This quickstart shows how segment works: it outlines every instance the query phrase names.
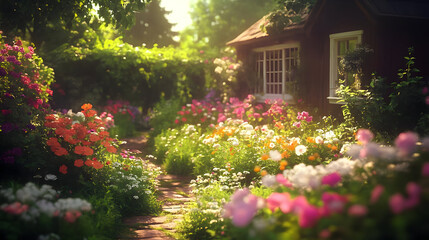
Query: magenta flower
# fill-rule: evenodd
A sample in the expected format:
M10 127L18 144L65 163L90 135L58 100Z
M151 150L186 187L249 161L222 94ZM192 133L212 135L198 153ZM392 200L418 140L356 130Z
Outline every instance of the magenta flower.
M332 193L324 192L322 195L321 199L324 203L322 208L320 209L321 215L326 216L328 216L334 213L340 213L342 212L345 205L348 201L347 197L341 195L336 193Z
M399 193L395 193L397 194L392 195L389 200L389 205L393 213L398 214L405 210L405 200L403 196Z
M422 176L429 177L429 162L427 162L423 165L422 170Z
M427 96L426 95L425 100L426 105L429 105L429 96Z
M379 185L375 186L371 193L371 196L370 201L372 204L376 203L384 191L384 187L382 185Z
M294 122L293 125L294 126L298 128L302 127L301 126L301 122Z
M217 122L219 122L217 123L223 122L227 119L225 115L221 113L219 113Z
M333 187L338 183L340 182L342 177L341 176L339 173L335 172L324 176L321 181L322 184L331 186L332 187Z
M300 227L304 228L308 228L312 227L316 224L320 217L318 208L314 206L310 205L305 205L307 206L303 206L303 207L298 214L298 218L299 218L298 222Z
M372 132L370 130L366 129L359 129L356 134L356 138L360 143L364 144L364 145L368 143L372 140L374 136Z
M413 132L405 132L400 134L399 135L395 140L395 144L399 151L399 155L405 157L403 156L408 156L412 154L415 150L416 148L416 144L418 140L419 139L417 134Z
M359 217L364 216L368 213L368 209L365 205L355 204L356 205L352 205L348 210L348 214L352 216L357 216Z

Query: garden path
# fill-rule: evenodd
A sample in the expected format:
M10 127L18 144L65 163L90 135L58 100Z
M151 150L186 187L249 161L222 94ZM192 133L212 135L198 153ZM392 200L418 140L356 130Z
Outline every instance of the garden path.
M162 202L162 213L158 216L135 216L124 218L123 223L130 229L130 233L122 234L119 239L122 240L132 240L137 239L141 240L148 239L155 240L168 239L176 239L175 227L177 223L181 221L187 203L191 201L192 197L190 194L191 189L188 184L192 178L167 174L162 174L156 179L160 182L157 186L158 196L158 200ZM134 138L122 139L128 143L121 145L121 149L135 149L143 152L142 157L147 153L145 148L147 144L147 137L144 133Z

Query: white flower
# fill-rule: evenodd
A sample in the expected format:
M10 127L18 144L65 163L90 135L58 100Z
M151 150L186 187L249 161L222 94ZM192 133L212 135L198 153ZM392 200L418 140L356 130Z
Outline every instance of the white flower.
M323 144L324 141L322 137L318 136L315 138L315 142L318 144Z
M221 74L223 70L223 68L219 66L218 65L215 69L215 72L219 74Z
M300 156L304 154L307 150L307 147L303 145L298 145L297 147L296 145L295 151L296 155Z
M139 196L136 195L132 197L137 200L138 198L139 200Z
M272 151L269 152L269 153L271 160L276 161L280 161L282 158L282 156L280 152L276 150Z
M57 176L52 174L47 174L44 179L47 181L53 181L57 180Z
M276 176L272 175L264 175L266 176L262 177L262 184L267 187L270 187L276 184L277 183L276 178Z

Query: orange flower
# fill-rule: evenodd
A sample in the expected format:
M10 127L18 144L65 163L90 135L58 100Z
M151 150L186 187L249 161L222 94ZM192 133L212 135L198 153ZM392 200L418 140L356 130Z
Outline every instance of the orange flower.
M92 105L88 103L84 104L80 107L84 110L84 111L92 109Z
M282 171L285 170L285 166L280 166L279 169L280 170Z
M78 167L82 167L84 165L84 161L81 159L77 159L76 161L75 159L74 166Z
M87 116L87 118L95 116L97 113L97 112L93 110L90 110L83 112L86 118Z
M313 154L317 160L318 157L319 159L320 157L319 153L315 153Z
M286 158L290 157L290 154L286 151L285 151L281 154L282 156L282 158Z
M288 164L288 162L284 160L283 159L280 163L281 166L287 166Z
M268 174L269 173L265 170L262 170L261 172L261 176L264 176Z
M316 159L314 155L312 155L308 157L308 160L313 161Z
M107 148L106 146L106 150L111 153L116 153L117 151L117 149L116 148L112 146L108 146Z
M332 145L331 150L335 151L339 148L337 146L333 146Z
M63 174L67 174L67 166L63 164L63 165L60 166L59 171L59 172Z
M269 155L267 154L265 154L261 156L262 161L263 160L267 160L269 157Z
M262 169L261 168L260 166L255 166L254 171L255 172L257 173L258 172Z
M92 162L94 163L92 164L93 168L98 169L104 168L103 167L104 165L100 162L96 160Z
M306 141L307 139L307 142L311 143L315 143L315 139L312 137L307 137Z

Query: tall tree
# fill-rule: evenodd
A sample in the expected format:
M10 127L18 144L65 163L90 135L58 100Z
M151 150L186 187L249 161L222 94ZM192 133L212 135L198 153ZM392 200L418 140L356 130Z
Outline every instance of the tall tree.
M276 4L273 0L197 0L192 6L190 14L193 22L191 28L192 29L191 33L195 41L203 41L212 47L224 47L227 41L231 40L263 16L269 13Z
M135 23L133 27L129 30L125 32L124 41L136 46L144 44L148 47L152 47L155 43L159 46L166 46L171 45L176 43L172 38L178 34L172 31L173 24L169 23L169 22L165 15L171 13L160 6L160 0L152 0L146 7L144 10L135 13Z
M48 28L54 28L61 29L65 28L70 29L75 22L89 22L97 14L99 19L106 23L112 23L118 28L131 26L134 17L133 12L142 9L149 0L112 0L108 1L102 0L2 0L0 11L0 26L5 33L11 35L18 35L25 37L39 46L43 41Z

